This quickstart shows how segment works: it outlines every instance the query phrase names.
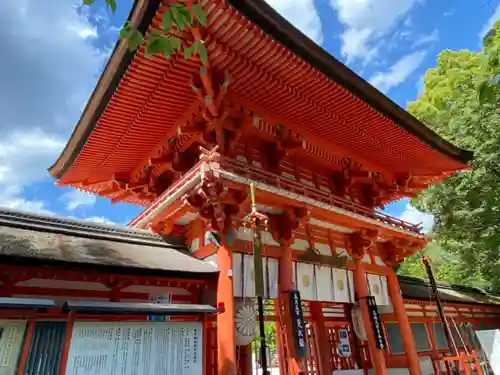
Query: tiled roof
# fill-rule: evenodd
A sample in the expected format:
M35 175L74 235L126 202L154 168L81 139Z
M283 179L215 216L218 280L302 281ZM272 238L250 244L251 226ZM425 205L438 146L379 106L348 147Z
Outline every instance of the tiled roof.
M454 146L439 136L302 34L262 0L214 0L207 3L206 10L208 21L205 43L213 71L228 73L231 78L230 84L231 96L248 104L256 113L269 114L276 121L286 124L319 147L314 153L324 154L335 148L339 160L346 156L358 158L361 164L370 163L377 169L416 175L442 175L464 168L473 155ZM199 72L199 63L194 59L186 60L179 54L174 54L167 60L162 57L146 58L143 53L144 47L134 54L128 52L123 41L117 45L100 80L65 149L49 173L68 185L91 179L95 182L110 180L114 174L129 174L148 159L154 148L177 132L178 123L190 110L198 99L190 84L192 77ZM142 32L158 26L167 1L151 0L137 0L131 18Z
M438 283L438 291L440 299L445 302L458 303L479 304L500 305L500 296L490 294L476 288L468 287L457 285L453 285L442 283ZM399 276L399 281L403 297L406 299L412 299L428 301L433 298L430 285L427 281L421 279L403 276Z
M163 237L144 230L99 224L63 218L43 216L13 211L0 210L0 257L21 258L49 262L53 261L77 264L93 265L97 267L118 267L122 269L130 269L166 272L196 274L214 274L218 271L213 265L193 257L183 243L181 238Z

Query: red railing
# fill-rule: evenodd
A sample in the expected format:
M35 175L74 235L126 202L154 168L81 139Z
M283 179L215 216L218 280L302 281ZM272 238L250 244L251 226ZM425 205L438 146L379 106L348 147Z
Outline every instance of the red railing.
M188 172L178 180L138 217L130 224L134 224L146 217L166 199L187 185L191 179L205 171L211 170L218 173L223 177L229 173L245 178L254 182L266 184L266 185L302 196L343 210L349 213L353 213L413 233L420 234L422 228L421 224L413 224L391 216L387 214L368 208L350 200L339 197L315 187L308 186L301 183L278 175L240 161L222 156L214 152L204 154L200 161Z
M208 154L200 159L200 161L187 172L183 176L177 180L166 190L150 205L139 215L130 222L129 222L128 226L134 227L139 224L140 221L148 216L166 200L174 194L183 189L187 185L189 184L191 180L199 175L203 169L207 164L207 160L210 160L212 154Z
M317 188L308 186L301 183L278 175L240 161L219 156L213 158L220 164L220 172L231 172L241 177L244 177L257 182L261 182L274 187L280 189L310 198L326 204L331 205L349 212L364 216L404 230L416 233L420 233L422 228L420 224L413 224L393 217L389 215L366 207L349 200L336 196Z

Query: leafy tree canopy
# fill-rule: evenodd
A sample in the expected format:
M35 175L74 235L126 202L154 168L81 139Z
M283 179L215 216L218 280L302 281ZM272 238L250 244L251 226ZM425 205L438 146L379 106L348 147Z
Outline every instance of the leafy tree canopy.
M146 57L158 55L162 55L167 59L174 53L178 52L183 54L186 60L197 54L203 65L207 65L208 61L208 55L203 40L197 40L189 36L189 28L207 25L207 18L201 5L192 0L187 5L175 3L172 3L167 6L162 16L162 21L159 28L151 30L147 38L133 25L128 21L123 25L120 31L120 39L126 40L130 51L136 51L140 46L144 44L144 53ZM116 0L105 0L106 6L110 9L112 13L116 13L117 5ZM82 0L82 5L93 5L97 0Z
M436 67L428 70L424 78L425 89L415 102L409 103L407 110L438 133L460 147L474 151L475 157L469 170L457 173L443 182L432 187L412 201L412 205L421 210L432 213L435 217L434 236L442 257L451 257L454 261L443 268L445 281L458 282L488 289L495 292L500 292L500 112L497 104L500 91L495 88L485 90L485 81L489 86L500 73L499 55L500 47L500 22L499 20L485 38L482 51L474 52L466 50L458 51L445 50L440 53ZM402 266L403 271L412 273L409 259L409 264Z

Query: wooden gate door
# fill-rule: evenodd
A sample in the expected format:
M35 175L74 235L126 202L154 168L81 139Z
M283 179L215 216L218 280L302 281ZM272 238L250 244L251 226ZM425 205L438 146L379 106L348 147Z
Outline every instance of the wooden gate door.
M355 341L350 325L346 322L326 322L330 350L330 362L332 370L344 370L357 369L359 368L358 364ZM340 346L347 341L349 344L351 353L341 350Z
M318 364L318 355L317 351L316 338L314 326L311 322L306 322L306 335L309 354L305 362L305 371L306 375L319 375Z

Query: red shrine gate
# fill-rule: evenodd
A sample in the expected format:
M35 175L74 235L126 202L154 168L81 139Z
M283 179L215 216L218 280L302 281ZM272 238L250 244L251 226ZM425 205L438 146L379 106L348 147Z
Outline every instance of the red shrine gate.
M0 356L4 375L72 375L76 358L71 352L71 345L80 343L84 332L110 331L129 330L136 333L145 327L162 329L175 322L183 323L198 322L203 329L200 348L199 373L218 374L218 342L214 307L199 304L205 299L211 300L211 277L216 276L214 267L181 253L188 251L172 238L166 245L160 237L147 232L2 211L0 215L0 243L2 247L0 272L3 296L0 300ZM366 342L358 339L351 328L353 321L350 317L352 304L305 300L303 304L308 355L303 364L304 373L317 375L345 370L369 374L373 371ZM439 293L443 296L446 316L457 330L454 334L463 358L468 358L468 373L487 374L487 361L482 357L483 369L476 368L477 358L483 356L471 335L471 329L500 329L500 297L488 295L472 288L439 285ZM440 359L448 351L443 329L437 316L436 307L429 295L429 286L420 280L400 278L406 313L410 324L422 374L427 375L453 375L450 364ZM397 314L389 307L379 308L388 346L384 354L389 375L408 374L407 357ZM272 374L286 374L289 370L287 337L281 324L287 317L278 313L276 299L271 298L266 305L266 321L276 327L277 360L271 360ZM252 374L256 364L252 362L252 345L238 346L235 364L239 374ZM168 291L170 304L150 304L145 302L158 299ZM164 270L147 268L152 255L156 261L161 260ZM183 273L170 268L174 258L182 259ZM339 346L348 339L350 356ZM253 307L253 298L245 297L244 301ZM371 282L374 295L377 284ZM99 353L111 359L105 350ZM134 347L131 339L126 346ZM298 276L308 275L300 270ZM273 293L269 282L267 289Z
M473 155L446 142L292 27L262 0L213 0L199 3L207 15L207 25L195 23L182 35L181 49L191 48L193 42L203 42L207 52L206 64L196 55L186 60L181 53L146 58L143 45L137 52L129 52L125 41L119 42L66 148L49 172L63 185L69 185L120 202L144 205L144 211L128 225L182 238L194 257L215 263L219 269L215 299L225 310L213 317L215 328L207 329L206 366L208 373L231 375L238 371L247 374L251 366L250 344L236 345L242 337L235 320L256 318L250 305L244 316L240 302L254 299L251 238L243 220L250 210L249 185L255 185L259 212L268 217L268 225L261 226L267 299L275 303L265 318L276 324L278 357L282 373L297 375L301 372L324 375L343 369L385 375L389 372L427 375L413 336L413 327L393 267L425 246L427 240L420 227L379 212L389 201L411 197L459 170L466 169ZM170 9L171 1L138 0L129 19L147 38ZM393 363L382 338L386 329L383 319L386 309L396 320L404 353L402 362ZM290 303L290 295L300 291L303 304L305 330ZM356 311L357 332L354 339L350 306L358 304ZM304 344L308 350L305 359L299 352Z
M318 303L317 307L324 309L324 331L320 331L323 327L316 322L311 314L310 303L304 301L304 309L306 328L306 344L309 355L306 359L304 369L306 375L317 375L321 373L319 369L320 353L327 353L326 359L330 364L331 368L337 370L351 370L363 368L363 364L367 361L366 352L362 347L358 348L355 336L346 317L349 313L349 306L324 303ZM266 325L273 325L275 329L275 335L271 335L267 338L276 341L276 349L269 351L272 355L268 359L269 366L272 370L272 374L286 374L288 370L288 365L285 360L287 347L284 342L286 339L284 327L280 327L280 319L275 308L271 308L266 311ZM238 374L245 375L255 373L260 367L258 345L239 346L237 353L237 362ZM207 375L217 375L217 369L216 342L217 332L215 322L213 328L209 331L207 339ZM339 355L339 345L346 342L345 338L339 338L339 333L347 333L347 338L351 351L350 355ZM256 337L255 342L259 342Z

